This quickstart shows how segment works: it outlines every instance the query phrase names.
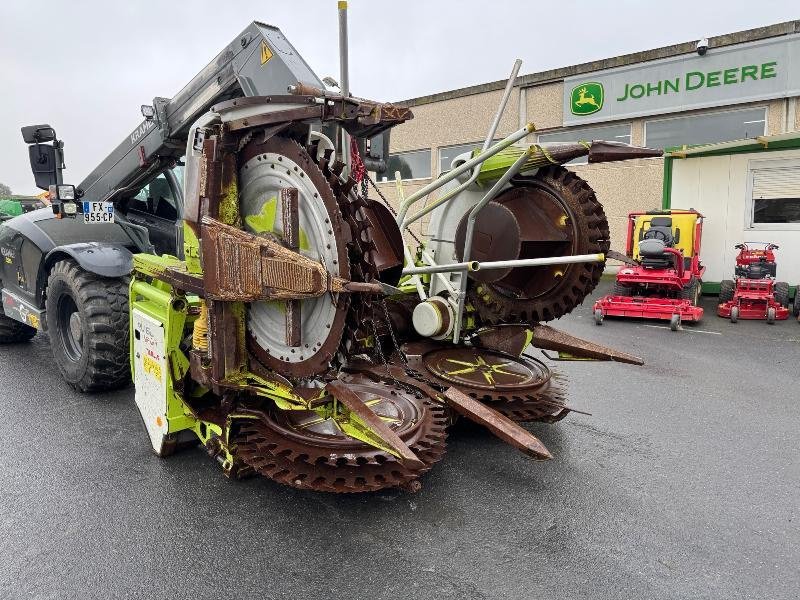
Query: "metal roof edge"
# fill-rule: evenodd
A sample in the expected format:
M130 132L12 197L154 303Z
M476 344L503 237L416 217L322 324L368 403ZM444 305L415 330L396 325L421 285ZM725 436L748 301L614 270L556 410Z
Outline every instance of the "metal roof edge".
M696 40L672 45L579 64L525 75L518 76L514 86L523 87L560 81L567 77L666 58L696 52ZM800 33L800 20L793 20L770 25L716 36L709 38L709 47L716 48ZM410 107L504 89L507 80L500 80L398 101L394 104Z
M753 152L770 149L785 149L800 148L800 130L772 135L764 135L738 140L670 149L665 153L665 157L683 159L704 156L723 155L729 153L733 153L745 150Z

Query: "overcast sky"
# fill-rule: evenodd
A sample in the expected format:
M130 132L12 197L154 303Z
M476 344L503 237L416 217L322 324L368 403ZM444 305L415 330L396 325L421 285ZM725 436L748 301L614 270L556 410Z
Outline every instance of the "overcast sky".
M157 96L172 96L254 19L278 26L320 77L338 74L337 0L202 0L161 2L90 0L0 0L0 181L9 185L15 193L35 193L20 126L48 122L65 142L67 168L64 180L76 184L141 121L139 106ZM798 0L673 0L666 2L622 0L533 2L505 0L349 0L351 87L354 94L378 100L398 100L505 78L515 58L523 58L523 74L800 18Z

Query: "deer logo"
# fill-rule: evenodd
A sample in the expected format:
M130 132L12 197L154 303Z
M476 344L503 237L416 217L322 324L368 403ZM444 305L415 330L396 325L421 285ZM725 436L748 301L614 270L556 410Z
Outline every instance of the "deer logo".
M571 112L576 115L586 115L594 113L602 109L604 98L604 92L602 84L595 82L587 82L579 85L572 89L571 96Z

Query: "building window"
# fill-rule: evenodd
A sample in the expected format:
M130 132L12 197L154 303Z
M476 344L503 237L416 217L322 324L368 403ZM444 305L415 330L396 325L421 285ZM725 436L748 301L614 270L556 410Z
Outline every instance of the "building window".
M427 178L431 178L431 150L424 150L405 152L390 154L387 161L387 169L385 173L380 176L381 181L385 181L394 180L394 173L399 170L403 180Z
M647 121L645 125L645 146L663 148L722 142L750 138L764 134L766 127L766 107L701 114L682 117Z
M444 173L452 169L451 164L454 158L462 154L482 147L482 142L475 142L475 143L455 145L439 148L439 174Z
M572 143L581 141L584 142L590 142L596 140L613 141L627 143L631 143L631 128L630 124L619 124L619 125L573 128L567 129L559 132L538 134L538 143L551 143L555 142ZM571 165L587 163L588 158L584 156L567 163Z
M477 141L472 143L454 145L439 148L439 160L438 164L439 174L446 173L452 169L452 161L458 156L467 152L482 148L484 141ZM503 140L505 138L495 138L490 145L493 145Z
M800 160L776 160L774 161L759 161L751 166L749 176L749 206L750 228L761 229L800 229Z

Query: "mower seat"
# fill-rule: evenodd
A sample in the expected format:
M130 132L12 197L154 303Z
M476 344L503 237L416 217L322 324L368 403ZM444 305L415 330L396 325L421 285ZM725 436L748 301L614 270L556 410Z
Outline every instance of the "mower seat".
M672 230L672 219L669 217L653 217L650 222L650 226L644 234L643 241L646 240L655 239L663 242L665 247L674 247L676 240Z
M639 244L639 250L641 257L641 265L646 268L665 269L674 266L674 260L671 254L664 251L667 245L663 239L645 238Z
M761 262L745 265L740 265L735 268L735 272L736 276L754 280L763 279L769 276L774 278L776 275L776 263L772 262Z

